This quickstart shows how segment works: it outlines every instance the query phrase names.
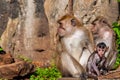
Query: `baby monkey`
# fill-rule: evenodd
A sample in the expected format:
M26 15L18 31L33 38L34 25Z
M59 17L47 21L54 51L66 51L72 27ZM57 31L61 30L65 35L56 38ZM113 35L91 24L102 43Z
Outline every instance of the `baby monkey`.
M98 76L103 75L107 70L106 68L105 70L105 65L104 65L106 61L106 57L104 56L106 51L108 50L108 48L104 42L101 42L97 44L96 49L90 56L87 63L87 68L88 76L90 77L94 77L94 78Z

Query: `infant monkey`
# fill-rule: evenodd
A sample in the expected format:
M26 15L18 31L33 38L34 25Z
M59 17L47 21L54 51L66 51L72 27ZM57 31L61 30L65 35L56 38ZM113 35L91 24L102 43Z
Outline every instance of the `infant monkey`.
M107 69L105 69L105 65L104 65L106 61L106 57L104 56L106 51L108 50L108 48L104 42L100 42L99 44L98 42L96 49L90 56L87 63L87 68L88 76L91 77L96 77L101 75L105 73Z

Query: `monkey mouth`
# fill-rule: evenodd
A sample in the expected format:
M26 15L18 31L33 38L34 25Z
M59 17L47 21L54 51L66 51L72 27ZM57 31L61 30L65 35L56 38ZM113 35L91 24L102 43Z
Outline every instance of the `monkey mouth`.
M63 32L64 30L65 32L65 28L63 27L59 27L58 30L59 33Z
M61 27L60 27L57 29L58 31L59 36L63 36L65 32L65 28Z
M65 30L65 28L63 27L59 27L59 29L61 29Z

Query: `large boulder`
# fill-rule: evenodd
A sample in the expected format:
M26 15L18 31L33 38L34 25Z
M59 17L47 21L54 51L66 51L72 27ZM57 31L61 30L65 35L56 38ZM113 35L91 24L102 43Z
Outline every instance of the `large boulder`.
M31 64L27 62L23 61L18 61L20 62L11 63L13 64L8 64L0 66L0 78L7 79L13 79L15 77L21 76L21 77L31 73L34 71L34 66Z
M3 3L6 3L8 14L9 12L8 20L5 31L3 33L1 37L1 42L0 40L1 46L7 53L10 53L15 56L13 57L18 57L20 55L25 56L33 60L38 61L42 61L48 63L49 63L53 52L50 51L51 46L50 45L50 38L48 22L47 18L44 12L44 0L7 0ZM1 2L3 2L4 1L0 1Z

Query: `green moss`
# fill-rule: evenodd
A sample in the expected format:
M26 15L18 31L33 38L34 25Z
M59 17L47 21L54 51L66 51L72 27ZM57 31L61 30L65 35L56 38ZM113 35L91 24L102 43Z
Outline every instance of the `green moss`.
M19 55L18 58L23 60L27 62L32 62L32 60L31 59L21 55Z

